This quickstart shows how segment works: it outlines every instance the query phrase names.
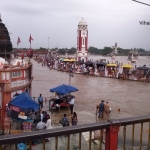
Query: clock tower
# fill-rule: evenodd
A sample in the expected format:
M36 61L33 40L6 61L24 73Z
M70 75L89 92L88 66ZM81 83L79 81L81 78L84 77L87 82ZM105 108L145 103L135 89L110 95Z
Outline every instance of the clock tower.
M88 47L88 31L87 26L88 26L86 22L85 22L83 18L82 19L79 23L78 25L77 36L77 61L82 60L86 61L88 56L88 49L87 51Z

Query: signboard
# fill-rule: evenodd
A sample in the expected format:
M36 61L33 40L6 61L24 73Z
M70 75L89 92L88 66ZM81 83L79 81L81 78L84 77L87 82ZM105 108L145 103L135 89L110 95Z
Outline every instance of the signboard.
M20 112L20 108L15 106L10 106L10 110L13 110L17 112Z

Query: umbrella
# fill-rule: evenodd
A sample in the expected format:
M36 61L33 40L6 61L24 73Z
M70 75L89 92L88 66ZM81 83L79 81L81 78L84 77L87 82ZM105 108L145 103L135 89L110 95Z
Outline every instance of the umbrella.
M131 68L133 67L129 64L125 64L121 67L124 68Z
M63 58L58 59L61 61L65 59Z
M94 63L89 61L84 63L86 64L84 65L92 67L95 66L92 64Z
M88 61L84 63L86 64L84 65L93 65L93 62Z
M59 86L54 88L50 89L50 92L55 92L61 95L64 95L68 93L77 91L79 90L75 87L68 85L63 84Z
M118 66L116 65L118 64L107 64L107 66L114 67Z
M69 62L69 59L65 58L64 60L63 58L63 62Z
M76 62L76 60L74 59L70 59L69 62Z
M105 66L107 64L103 62L100 62L95 65L100 66Z
M146 67L146 65L142 66L144 67L139 67L136 69L143 70L150 70L150 68Z

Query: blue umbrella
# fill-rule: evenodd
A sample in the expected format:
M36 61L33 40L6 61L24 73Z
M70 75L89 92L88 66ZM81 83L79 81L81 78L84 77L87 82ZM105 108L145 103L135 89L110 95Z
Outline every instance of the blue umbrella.
M62 84L64 85L61 85L57 87L50 89L50 92L55 92L61 95L64 95L68 93L77 91L79 90L75 87L68 85Z

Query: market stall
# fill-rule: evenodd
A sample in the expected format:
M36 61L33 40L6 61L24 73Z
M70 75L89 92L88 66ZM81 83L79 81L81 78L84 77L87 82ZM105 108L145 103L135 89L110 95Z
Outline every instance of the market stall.
M148 67L146 67L146 65L141 66L143 67L138 67L137 70L138 71L137 75L137 79L140 80L148 80L149 82L150 74L150 68Z
M36 103L31 97L28 92L23 92L9 102L8 106L7 113L11 119L11 133L14 134L24 132L31 131L32 129L32 124L34 120L34 118L32 117L34 113L35 112L39 111L39 104Z
M54 88L50 89L50 92L54 92L56 93L56 97L51 99L50 99L49 103L49 107L52 111L53 113L53 110L58 108L60 112L60 107L65 107L63 106L68 107L69 107L69 101L70 101L72 97L73 96L69 93L74 92L79 90L75 87L68 85L63 84Z
M130 64L125 64L121 67L123 68L123 72L122 73L123 79L129 79L130 75L131 75L131 71L132 67Z
M89 74L94 75L95 71L95 67L93 63L94 62L88 61L86 62L85 63L85 67L88 73Z
M97 70L97 75L100 76L105 76L105 71L106 63L104 62L99 62L96 64Z
M118 70L117 69L118 65L114 63L110 63L112 64L107 64L107 73L108 71L107 75L110 77L116 77Z

